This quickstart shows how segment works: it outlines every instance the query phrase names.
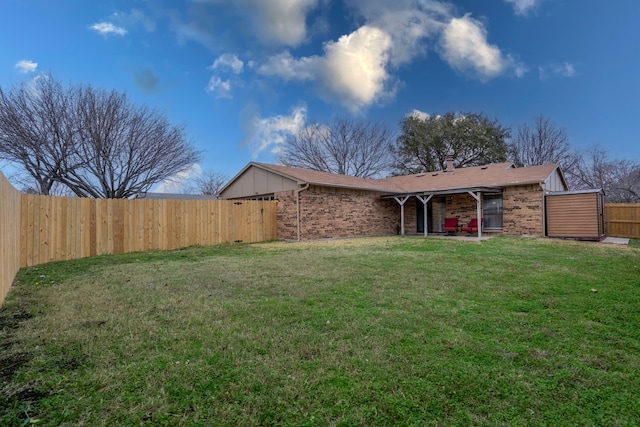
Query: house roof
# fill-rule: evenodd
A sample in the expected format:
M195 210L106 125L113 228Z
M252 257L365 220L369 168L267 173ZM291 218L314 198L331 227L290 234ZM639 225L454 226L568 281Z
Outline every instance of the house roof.
M516 168L513 163L508 162L455 169L451 172L437 171L378 179L362 178L286 166L252 162L247 165L225 188L251 166L267 170L295 181L301 185L309 184L314 185L369 190L392 194L442 192L483 187L499 187L543 183L556 169L564 180L557 164Z
M555 170L559 170L558 165L554 164L517 168L510 162L454 169L452 172L444 171L431 172L387 178L404 192L409 193L442 191L481 187L499 187L543 183Z
M315 185L362 189L380 191L395 191L394 184L385 182L380 179L363 178L325 172L286 166L252 162L248 166L253 165L271 171L288 178L297 181L299 185L310 184Z

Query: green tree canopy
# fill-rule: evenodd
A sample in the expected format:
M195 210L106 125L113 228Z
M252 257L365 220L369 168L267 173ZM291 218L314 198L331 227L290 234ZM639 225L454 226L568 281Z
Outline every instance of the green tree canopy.
M506 141L511 135L510 128L502 126L495 118L491 119L482 114L472 113L460 113L448 112L443 115L432 115L424 117L414 114L408 116L401 121L401 133L393 150L394 158L394 173L399 175L424 172L444 169L448 153L453 153L455 167L473 166L506 161L508 148Z

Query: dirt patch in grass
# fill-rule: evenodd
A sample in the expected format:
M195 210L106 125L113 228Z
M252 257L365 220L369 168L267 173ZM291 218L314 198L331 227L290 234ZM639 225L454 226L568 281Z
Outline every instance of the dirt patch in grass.
M17 337L20 333L20 329L24 322L31 319L35 316L29 311L28 301L12 300L0 309L0 425L27 425L32 419L29 414L31 408L37 406L40 400L50 395L49 391L40 389L35 383L29 381L23 382L16 381L20 371L34 359L34 353L20 348L22 343Z
M19 328L21 323L26 320L31 319L33 315L22 309L16 310L12 310L7 307L0 308L0 338L2 338L2 342L0 346L0 385L1 385L13 379L18 370L32 359L32 354L27 352L14 352L14 348L19 342L13 338L15 330Z
M27 363L33 358L32 354L28 353L9 353L9 354L0 356L0 384L7 382L13 379L20 368Z
M14 329L18 327L22 321L29 319L33 317L33 315L23 310L13 312L9 312L6 310L0 309L0 330L9 330Z

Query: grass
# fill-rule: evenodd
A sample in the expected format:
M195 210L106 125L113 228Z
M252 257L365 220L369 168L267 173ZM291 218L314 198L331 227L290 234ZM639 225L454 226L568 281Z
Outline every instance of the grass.
M0 425L243 425L341 426L360 425L640 425L640 248L542 239L496 238L483 243L396 237L307 243L273 243L193 248L176 251L107 256L22 269L0 313Z

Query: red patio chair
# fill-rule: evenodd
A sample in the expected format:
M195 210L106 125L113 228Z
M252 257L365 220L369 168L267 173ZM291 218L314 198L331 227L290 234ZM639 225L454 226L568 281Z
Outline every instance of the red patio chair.
M474 219L471 219L467 225L467 226L462 227L461 230L471 234L472 233L477 233L478 231L478 223L477 218L472 218ZM481 222L482 224L482 220L481 218Z
M442 227L442 231L451 234L457 232L458 228L458 218L445 218L444 222L444 226Z

